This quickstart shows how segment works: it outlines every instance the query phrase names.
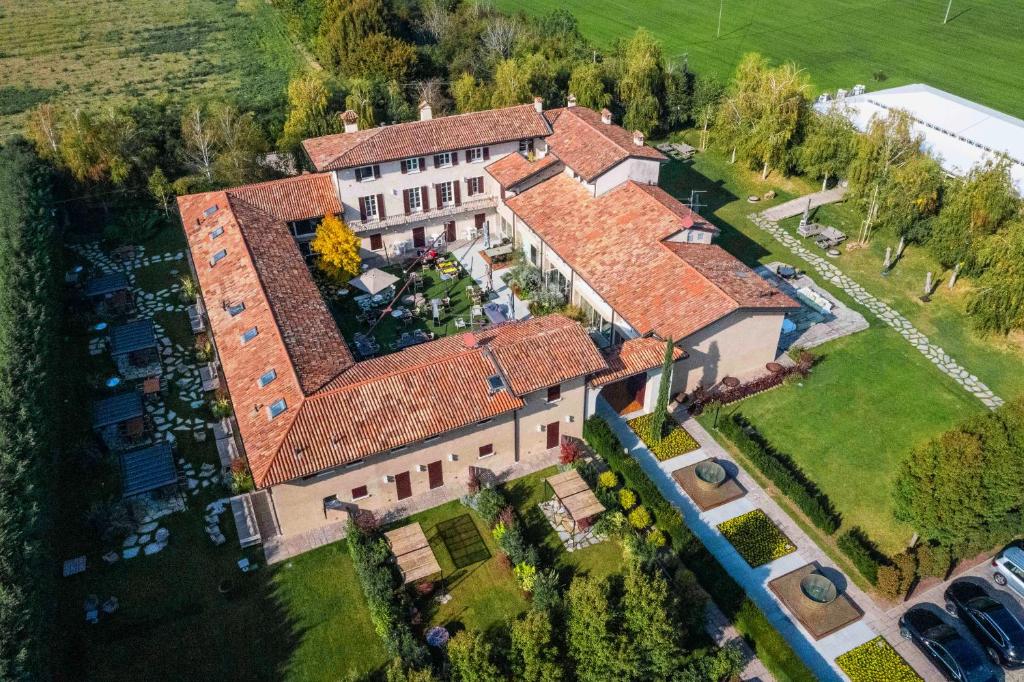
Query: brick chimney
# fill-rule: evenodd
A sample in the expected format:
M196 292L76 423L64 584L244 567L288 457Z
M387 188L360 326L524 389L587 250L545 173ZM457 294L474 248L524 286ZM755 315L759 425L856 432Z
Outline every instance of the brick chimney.
M430 104L426 101L422 101L419 106L419 110L420 120L432 120L432 108Z
M341 118L344 124L344 131L347 133L358 131L358 115L353 110L349 109L344 112L341 116Z
M610 125L612 122L612 114L610 110L604 107L601 111L601 120L603 124Z
M537 113L543 113L543 98L539 97L534 97L534 107Z
M567 100L567 107L573 107L577 106L577 99L574 94L569 93Z
M641 131L637 130L633 134L633 141L634 145L643 147L644 143L644 135Z

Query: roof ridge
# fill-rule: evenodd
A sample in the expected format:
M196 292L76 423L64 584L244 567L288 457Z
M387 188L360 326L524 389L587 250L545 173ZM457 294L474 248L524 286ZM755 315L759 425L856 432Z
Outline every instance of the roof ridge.
M717 283L706 275L699 269L682 256L672 247L668 246L663 238L658 243L670 253L676 257L690 269L736 305L737 309L741 308L739 301L725 290ZM712 244L690 244L683 242L673 242L677 248L689 246L717 246Z
M577 113L571 110L581 108L577 106L578 107L565 107L565 111L570 111L576 119L596 131L602 138L619 148L625 150L625 148L609 136L595 124L585 119ZM587 107L582 107L590 111L594 111ZM627 130L623 127L624 130Z
M243 190L249 190L264 186L287 183L315 178L320 178L325 177L327 173L317 171L310 173L301 173L297 175L287 176L280 178L276 178L237 186L222 190L225 194L232 195Z
M347 154L353 149L358 146L377 136L381 132L388 126L379 126L379 127L368 129L361 131L357 130L351 132L356 133L362 132L365 133L373 132L373 135L365 135L365 138L355 143L352 148L346 150L334 157L327 163L321 165L326 169L328 169L340 159ZM350 133L346 131L344 132L334 134L338 136L343 136Z
M406 374L448 361L470 356L475 352L480 352L480 348L476 347L429 360L425 360L361 379L348 384L318 391L307 396L306 400L318 400L357 387L385 379ZM338 376L351 371L361 364L374 361L370 360L354 364L341 372Z

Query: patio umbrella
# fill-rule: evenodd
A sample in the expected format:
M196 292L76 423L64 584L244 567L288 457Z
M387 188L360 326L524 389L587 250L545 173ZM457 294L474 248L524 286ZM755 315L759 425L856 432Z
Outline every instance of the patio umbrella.
M386 289L399 281L399 278L380 269L375 268L367 271L358 277L351 279L349 284L357 288L370 294L376 294Z

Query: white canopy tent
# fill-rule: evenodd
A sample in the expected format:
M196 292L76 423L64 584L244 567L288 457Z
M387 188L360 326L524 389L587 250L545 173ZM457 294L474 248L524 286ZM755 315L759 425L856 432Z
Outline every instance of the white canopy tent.
M358 277L352 279L349 283L352 286L370 294L377 294L398 282L399 278L380 269L375 268L367 271Z
M836 105L844 110L858 130L866 130L873 116L886 117L890 111L899 109L907 111L914 121L914 132L923 136L925 150L939 160L944 170L952 175L961 176L977 165L1004 154L1009 157L1011 178L1018 191L1024 194L1024 121L1014 117L924 84L914 84L905 86L870 92L816 104L816 110L823 112Z

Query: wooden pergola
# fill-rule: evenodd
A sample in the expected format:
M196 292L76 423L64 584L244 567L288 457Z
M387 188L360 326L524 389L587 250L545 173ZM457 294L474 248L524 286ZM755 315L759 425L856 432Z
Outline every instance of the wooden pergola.
M559 502L566 510L573 521L573 533L577 530L578 525L582 522L588 525L591 518L604 511L605 508L576 469L571 469L547 478L546 482L551 488Z
M398 567L406 585L441 573L441 568L435 556L419 523L413 523L385 533L386 538L396 559Z

